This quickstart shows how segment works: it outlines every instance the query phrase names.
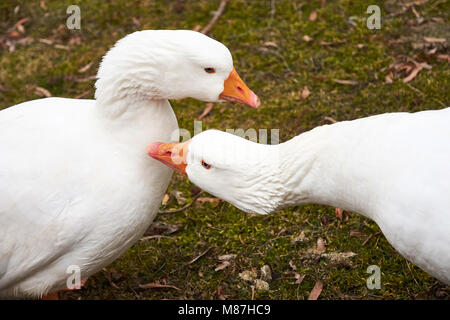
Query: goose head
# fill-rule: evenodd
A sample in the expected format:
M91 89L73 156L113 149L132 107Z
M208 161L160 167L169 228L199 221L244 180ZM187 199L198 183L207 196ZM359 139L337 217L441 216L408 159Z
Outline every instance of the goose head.
M255 108L259 107L260 103L259 99L244 83L234 68L232 57L229 50L221 43L201 33L188 30L146 30L135 32L118 41L115 45L103 58L98 71L95 96L98 101L108 104L125 99L129 102L144 100L194 98L202 101L213 102L228 100L246 104Z
M278 145L267 145L255 143L235 135L217 130L207 130L182 143L168 143L155 142L150 144L147 149L148 155L175 170L187 175L192 182L204 190L232 204L242 210L249 213L266 214L275 211L281 202L285 190L279 180Z

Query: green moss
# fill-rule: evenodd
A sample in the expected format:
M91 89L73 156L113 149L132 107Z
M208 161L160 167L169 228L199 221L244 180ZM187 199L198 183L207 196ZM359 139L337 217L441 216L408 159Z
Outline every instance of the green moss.
M394 16L388 14L402 9L396 1L378 2L383 12L381 30L368 30L365 25L366 9L373 1L327 1L323 8L320 0L303 2L284 0L273 1L276 10L271 14L271 1L230 1L224 14L211 31L211 36L227 45L232 52L236 68L246 82L260 97L263 103L259 110L232 104L215 105L210 115L203 120L203 128L225 129L230 128L279 128L282 141L327 122L325 116L341 121L387 112L435 109L449 105L450 72L448 62L425 56L423 51L413 49L413 34L434 36L433 32L423 30L434 16L449 21L449 2L430 1L416 8L426 22L412 31L409 21L416 18L410 11ZM243 270L259 269L266 264L271 266L274 277L267 292L255 292L255 299L306 299L318 278L324 283L321 299L390 299L441 298L431 288L436 281L396 253L382 235L375 235L363 245L368 236L379 232L379 227L356 213L341 221L336 218L334 208L312 205L287 209L270 216L247 215L228 204L222 203L198 203L183 212L159 215L156 220L163 223L182 225L181 230L167 237L140 242L105 270L92 277L82 291L65 293L64 298L103 299L217 299L220 294L237 299L248 299L252 297L251 285L238 277ZM137 18L142 29L189 28L207 24L219 2L202 0L150 1L67 1L45 1L47 9L41 9L39 2L3 1L0 5L0 34L4 34L19 18L30 17L30 21L25 24L26 34L35 40L31 45L17 46L15 52L0 51L0 108L38 98L32 87L37 85L47 89L55 96L74 97L90 90L86 98L93 97L93 81L75 82L69 78L94 75L102 55L121 37L138 29L135 24ZM432 66L432 70L423 70L408 84L396 78L391 85L384 82L390 65L399 55L423 57ZM309 260L307 251L314 247L318 237L325 239L328 252L355 252L351 266L334 265L325 259ZM190 99L172 102L181 127L193 131L193 122L202 112L204 103ZM82 29L70 31L65 28L65 8L71 4L80 4L82 17ZM372 264L380 266L382 273L382 290L367 290L367 267ZM168 190L179 190L191 201L191 183L176 173ZM38 39L51 39L65 46L73 37L80 37L81 43L64 50L41 43ZM164 280L181 289L140 289L139 284ZM229 267L216 273L219 255L232 253L237 255ZM290 261L296 265L298 273L306 276L301 284L295 284ZM449 38L448 24L436 27L439 36ZM338 84L332 79L357 80L354 86ZM312 93L306 100L301 98L301 90L306 85ZM85 73L78 73L79 69L93 61L94 65ZM349 236L355 229L366 234L365 238ZM309 240L302 242L292 241L303 232ZM308 17L314 10L318 13L317 21L309 21ZM189 262L209 248L208 252L193 263ZM304 34L312 38L310 42L302 40ZM349 23L350 17L355 17L355 26ZM19 12L14 14L15 6L20 6ZM168 207L177 207L173 201Z

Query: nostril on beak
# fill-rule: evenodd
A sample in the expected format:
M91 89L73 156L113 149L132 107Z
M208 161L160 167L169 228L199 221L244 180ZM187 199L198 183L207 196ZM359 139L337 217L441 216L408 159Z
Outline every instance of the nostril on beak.
M236 87L238 91L242 94L244 93L244 90L239 86Z

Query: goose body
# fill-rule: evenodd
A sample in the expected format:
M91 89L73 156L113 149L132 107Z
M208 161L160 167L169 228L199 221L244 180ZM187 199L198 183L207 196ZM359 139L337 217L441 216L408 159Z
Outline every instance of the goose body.
M172 174L171 170L146 156L145 149L149 138L168 142L178 140L177 121L168 99L191 97L206 101L232 99L257 107L257 98L245 85L234 70L231 56L227 48L213 39L192 31L140 31L121 39L105 56L99 70L95 100L80 100L60 98L48 98L21 103L0 112L0 146L3 150L0 163L0 298L36 298L67 288L69 278L75 270L80 271L79 278L85 279L115 260L139 239L153 220ZM214 68L214 75L205 72L205 67ZM232 87L237 85L242 89L234 95Z
M38 297L55 289L66 288L66 282L71 273L70 266L79 266L82 278L87 277L113 261L132 245L145 231L155 216L161 199L171 177L171 171L147 160L135 147L115 142L107 127L94 115L95 101L49 98L24 103L3 111L0 118L1 133L0 144L5 151L0 158L0 180L2 184L0 226L2 232L0 268L0 296L11 297ZM164 102L150 114L141 115L148 119L158 119L146 134L135 127L136 135L154 136L166 141L171 141L171 132L177 129L177 120L168 102ZM112 147L117 147L117 152L107 155ZM149 178L143 180L143 174L147 174ZM26 132L26 140L21 138ZM168 126L163 130L160 125Z
M450 108L440 110L411 113L390 113L318 127L279 145L262 145L219 131L204 131L182 145L188 150L183 157L188 166L177 168L185 172L191 180L203 189L235 205L244 211L262 214L271 213L281 208L310 203L329 205L360 213L376 222L392 246L407 259L446 284L450 283L450 191ZM147 152L157 160L160 156L157 150L165 150L172 145L151 144ZM202 164L202 160L210 166L208 170Z

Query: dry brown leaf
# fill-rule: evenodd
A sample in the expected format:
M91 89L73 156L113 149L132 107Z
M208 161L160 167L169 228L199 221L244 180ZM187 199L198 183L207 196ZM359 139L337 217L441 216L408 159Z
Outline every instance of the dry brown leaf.
M337 208L335 208L336 219L337 217L340 220L342 220L343 216L343 209Z
M414 79L422 69L422 66L418 65L416 65L416 66L407 77L402 80L404 81L402 82L407 83Z
M45 39L41 38L40 40L39 38L39 42L49 45L51 45L55 42L54 41L49 39Z
M40 96L50 97L52 96L50 92L46 89L41 87L35 87L35 93Z
M278 47L278 46L275 42L267 41L268 42L264 42L264 46L269 47L279 48Z
M296 271L297 268L296 267L294 263L293 264L293 260L290 260L289 263L290 268L291 267L293 271Z
M223 261L220 265L215 268L215 270L216 272L224 269L228 267L228 265L229 267L231 263L228 261Z
M330 222L326 216L322 216L324 217L321 217L320 222L322 225L327 226L331 223Z
M412 6L419 6L427 2L429 0L416 0L416 1L405 3L403 3L403 7L408 8Z
M207 103L205 108L202 113L199 117L199 121L200 120L207 116L213 108L213 103Z
M395 64L394 66L395 70L399 71L403 71L403 70L407 73L409 73L413 68L412 66L408 64L401 63L399 64Z
M12 39L16 39L20 37L21 36L20 33L14 30L11 31L6 34L7 38Z
M256 279L255 282L255 289L261 291L268 291L270 287L269 288L269 284L265 281L260 279Z
M331 117L327 116L326 117L325 115L324 120L328 121L332 123L336 123L337 121L337 120Z
M423 19L417 11L414 6L411 9L413 13L419 22L420 24L423 20Z
M310 293L308 300L317 300L321 293L323 288L323 285L321 281L319 280L317 280L314 287Z
M295 284L301 284L305 277L305 275L301 275L297 273L294 274L295 280L296 278Z
M304 231L300 231L302 232L297 236L296 236L292 239L292 243L303 242L307 240L308 240L308 239L305 234Z
M217 294L219 300L226 300L226 299L231 297L231 295L228 295L223 293L224 287L222 286L218 286L216 294Z
M95 75L90 75L92 76L78 77L74 77L72 76L68 77L68 80L79 83L91 81L97 79L97 76Z
M335 82L340 84L349 85L357 85L358 83L357 81L351 80L347 80L335 79L331 79Z
M301 95L302 99L304 99L308 98L311 93L307 86L305 86L302 90Z
M389 84L393 83L392 76L393 78L393 76L392 72L389 72L385 77L385 83Z
M199 197L197 200L197 202L210 203L220 202L220 199L219 198L205 197Z
M318 12L314 11L309 15L309 21L315 21L317 18L317 13Z
M133 23L136 28L140 28L141 27L141 23L139 18L137 17L133 17L132 20Z
M336 265L348 266L351 267L353 263L349 260L357 254L353 252L345 252L341 253L335 252L331 252L329 253L324 253L322 256L330 260L330 262Z
M23 26L19 24L19 25L16 26L16 28L18 31L19 32L23 34L24 32L25 34L25 30Z
M442 43L446 42L446 39L444 38L427 37L426 37L422 38L427 42L434 43Z
M443 18L439 17L432 17L431 20L438 23L445 24L445 20Z
M20 20L14 24L14 26L20 33L24 33L25 31L24 27L23 26L24 23L30 20L28 19L30 18L24 18Z
M184 194L180 191L173 191L169 194L176 199L178 205L182 206L186 204L187 200L183 195Z
M308 42L312 41L313 40L310 36L306 35L305 35L302 37L303 41Z
M17 42L17 44L26 45L30 44L35 40L31 37L26 37L19 39Z
M450 55L444 54L438 54L437 53L436 58L442 60L448 60L446 61L450 62Z
M177 290L182 290L172 285L163 284L159 283L148 283L143 285L140 284L139 287L143 289L160 288L169 288Z
M433 67L425 62L415 62L414 60L415 65L421 67L425 69L429 70L433 69L431 68Z
M170 196L166 193L163 197L161 204L162 206L163 204L163 206L167 204L170 199Z
M252 282L257 278L257 276L256 272L248 270L246 270L241 273L239 273L239 276L242 280Z
M69 51L70 49L70 47L65 45L57 44L56 44L53 46L57 49L59 49Z
M324 240L320 237L317 240L317 251L318 253L322 253L326 251L325 244Z
M279 236L287 231L287 228L283 228L285 227L281 228L280 228L276 236L277 239Z
M261 280L263 280L267 282L270 282L272 279L272 273L271 269L269 265L263 265L265 266L261 267Z
M236 256L236 254L228 254L224 255L218 256L218 259L222 261L227 261L235 258Z
M361 231L357 230L351 230L350 232L350 236L354 237L365 238L367 237L367 234Z
M78 70L79 73L83 73L90 69L90 68L93 64L93 62L91 62L89 63Z
M82 42L81 38L77 36L75 37L73 37L69 39L68 44L69 46L74 45L80 45Z
M436 53L437 51L437 47L435 47L426 52L426 55L432 55Z

